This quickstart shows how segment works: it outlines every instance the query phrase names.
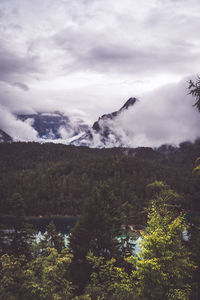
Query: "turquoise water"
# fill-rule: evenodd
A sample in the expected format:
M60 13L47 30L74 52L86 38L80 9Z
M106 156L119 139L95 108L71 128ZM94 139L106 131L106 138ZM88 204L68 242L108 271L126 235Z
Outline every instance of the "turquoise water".
M139 243L142 239L143 238L139 237L138 238L134 240L135 239L131 239L130 242L136 245L134 247L133 250L133 254L136 254L141 252L141 248ZM35 235L35 239L37 243L38 242L43 239L45 233L43 233L40 231ZM69 234L65 234L63 235L64 237L65 247L67 248L69 245Z
M68 235L71 229L79 219L79 217L75 216L45 216L43 217L29 217L25 220L29 223L33 225L33 228L40 232L44 233L46 230L47 225L52 222L53 222L56 227L56 230L61 233L66 235L67 233Z

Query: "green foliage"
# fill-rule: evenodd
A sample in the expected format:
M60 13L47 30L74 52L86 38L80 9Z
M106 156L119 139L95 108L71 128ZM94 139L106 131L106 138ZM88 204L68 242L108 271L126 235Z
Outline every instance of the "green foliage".
M85 258L90 249L95 255L100 256L110 256L111 252L113 256L116 251L114 247L118 245L116 238L119 234L121 226L119 218L118 210L116 206L116 201L117 201L112 192L109 191L109 187L103 183L99 188L94 188L91 196L86 203L81 220L74 228L70 237L70 247L75 257Z
M109 300L115 299L124 300L132 299L145 300L162 299L166 300L177 299L189 300L191 292L191 283L192 273L196 269L191 259L191 255L183 241L183 231L187 229L185 218L183 214L178 212L176 207L171 209L169 203L177 201L177 195L166 185L159 183L161 187L160 192L156 194L155 198L151 205L148 215L148 222L146 230L142 233L141 252L135 256L131 256L125 257L125 261L123 265L119 265L119 261L112 258L106 261L104 257L95 256L90 252L87 258L92 267L90 279L85 289L85 295L89 295L94 300L100 299Z
M162 191L165 189L166 189L166 184L163 183L165 182L159 181L155 180L157 181L154 181L154 182L147 185L147 187L149 194L150 197L157 195Z
M27 262L23 256L16 258L7 254L1 257L0 284L0 299L13 299L17 300L23 299L40 300L58 300L71 299L73 290L72 285L68 278L68 271L71 260L71 256L64 250L60 255L55 248L46 248L46 256L40 257L34 260Z
M122 267L116 267L116 260L112 259L107 261L102 257L96 257L91 254L89 254L87 258L93 268L93 271L91 275L90 282L85 290L86 294L90 295L92 299L96 300L100 299L111 300L132 300L137 298L136 292L135 281L132 274L127 274Z
M132 229L134 228L130 225L134 224L135 219L136 219L134 207L129 203L128 202L124 202L120 208L120 218L122 226L121 225L122 231L122 233L120 237L120 250L122 254L123 257L127 255L127 254L131 254L133 251L135 246L134 239L136 236L133 239L133 234Z
M56 228L53 222L51 222L47 227L43 237L38 246L39 246L40 251L44 252L43 251L48 247L53 248L55 248L58 252L59 253L65 248L64 239L62 235L56 231Z
M3 239L1 239L1 253L7 253L12 254L16 256L24 255L28 258L32 257L31 256L31 247L34 237L34 232L29 224L25 223L25 208L24 210L25 204L23 197L18 193L14 193L10 198L8 203L9 205L9 214L7 217L7 223L9 220L9 231L6 227L2 218L3 227L2 234L3 232ZM7 231L7 233L4 232Z
M17 300L23 299L23 296L26 297L26 293L24 291L23 287L25 279L25 275L24 272L25 268L26 260L24 256L21 256L17 258L12 257L14 256L9 256L8 254L4 254L0 259L0 267L1 265L0 272L0 299L4 299Z
M193 171L195 174L200 175L200 157L198 157L195 162L195 167Z
M183 232L188 228L184 214L179 212L179 206L175 205L180 196L160 181L149 186L154 190L155 194L148 211L148 220L146 229L142 234L141 253L126 256L116 238L121 232L121 225L128 225L134 217L131 207L127 202L117 209L114 204L118 201L105 183L93 190L92 197L87 201L82 218L75 227L70 239L70 249L74 256L70 255L66 249L62 249L62 244L53 224L49 225L41 253L33 259L27 260L24 255L16 257L6 254L1 257L0 282L0 299L32 299L57 300L61 299L86 300L147 300L160 299L167 300L178 299L189 300L192 289L197 288L192 282L192 276L196 270L189 251L183 239ZM195 257L194 252L192 258L198 263L199 256ZM73 286L71 282L78 284L78 289ZM58 249L46 247L58 245ZM194 274L193 279L197 280L198 274ZM128 218L126 223L125 214Z
M91 149L84 147L76 147L63 145L26 143L0 144L0 166L2 173L0 180L0 208L1 214L5 215L10 214L9 209L9 199L16 193L20 193L24 201L25 216L64 215L81 215L87 199L91 197L91 194L94 187L98 187L100 181L104 181L109 185L110 189L120 201L120 205L126 202L133 206L134 214L134 224L145 224L146 220L145 214L143 213L144 207L148 206L149 195L146 186L156 180L165 182L181 194L184 193L188 200L181 203L184 208L191 209L198 196L196 183L191 175L195 159L199 156L200 150L200 142L198 139L194 144L188 143L183 143L177 148L167 145L154 150L150 148L124 149Z
M99 188L94 188L90 199L86 203L82 218L78 224L74 228L70 237L70 242L69 246L74 256L72 267L72 274L74 274L74 282L80 284L84 286L90 274L90 268L87 262L86 257L89 251L98 257L102 256L107 259L112 257L116 257L120 255L120 245L117 239L121 232L121 222L119 209L116 205L118 201L114 195L109 189L108 185L104 184L100 184ZM77 275L77 270L79 271Z
M3 175L0 179L1 226L0 231L1 254L8 253L1 258L1 275L0 299L85 299L136 299L140 300L155 299L188 299L192 288L192 299L199 299L199 269L200 264L198 251L200 243L199 222L200 203L199 176L193 176L199 173L199 160L192 175L193 165L200 152L200 139L193 144L187 142L180 144L179 148L165 145L156 150L150 148L128 149L92 149L50 144L41 145L33 143L17 143L6 145L0 144L0 165ZM74 255L73 259L69 254L64 252L62 238L56 231L54 225L50 224L43 242L32 247L33 235L25 223L25 215L51 215L53 214L66 215L82 215L70 235L70 250ZM142 241L142 252L137 257L125 256L133 250L130 241L130 225L145 225L148 216L148 222ZM186 218L190 225L188 229L190 240L183 243L182 233L186 227ZM74 296L71 281L76 284L79 294ZM117 237L121 236L122 228L124 235L121 245ZM186 215L179 212L185 209ZM192 260L198 268L194 269ZM144 208L150 205L149 210ZM174 187L178 193L173 192Z
M189 238L190 236L188 243L189 248L192 254L192 259L197 267L193 273L192 284L192 292L191 299L197 300L200 296L200 257L199 253L200 245L200 216L198 208L199 208L199 196L197 199L196 207L196 211L193 211L191 216L190 225L189 229L188 230ZM199 192L200 191L199 178L199 172L198 167L200 163L200 158L197 158L196 162L195 163L195 168L193 171L193 175L198 187Z
M183 231L187 229L184 215L182 214L177 215L177 212L170 209L167 201L172 201L173 192L165 187L158 196L157 194L155 201L153 202L148 215L148 224L146 229L142 236L141 246L142 250L136 260L136 268L135 275L138 281L137 285L139 294L143 299L189 299L189 296L191 287L189 283L194 269L195 268L191 260L191 256L183 242ZM174 194L174 198L176 198L177 194Z

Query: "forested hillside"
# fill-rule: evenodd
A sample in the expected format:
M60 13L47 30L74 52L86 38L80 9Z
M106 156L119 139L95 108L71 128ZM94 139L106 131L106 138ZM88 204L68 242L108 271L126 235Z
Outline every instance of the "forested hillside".
M192 175L195 161L200 152L200 140L196 140L194 144L187 142L183 143L178 147L163 145L157 149L145 148L128 149L124 148L102 149L90 149L86 147L79 147L50 144L24 143L0 144L0 166L1 170L0 189L1 213L7 214L7 203L14 193L20 193L25 202L25 212L27 216L40 215L81 215L82 210L85 203L90 196L93 188L97 187L100 183L105 182L118 199L118 206L126 202L134 206L135 216L135 223L144 223L145 214L143 212L144 208L148 205L149 196L146 188L148 184L160 179L179 193L183 195L181 205L188 210L193 210L197 211L200 209L199 198L198 183Z

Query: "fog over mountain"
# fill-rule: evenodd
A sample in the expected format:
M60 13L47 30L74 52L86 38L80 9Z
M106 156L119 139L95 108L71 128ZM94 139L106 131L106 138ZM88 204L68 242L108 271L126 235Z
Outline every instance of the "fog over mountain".
M101 116L91 124L81 119L81 115L58 112L41 112L12 114L11 112L2 109L2 117L0 121L0 128L12 137L16 141L26 141L49 142L88 146L91 147L126 147L149 146L153 147L168 143L178 145L180 142L188 140L193 141L199 136L200 120L199 114L193 106L191 96L187 94L186 88L186 81L184 80L177 84L172 84L161 88L153 92L144 95L142 99L130 98L117 110L113 112L109 112Z
M0 128L15 140L44 142L48 140L65 143L85 144L91 147L134 146L155 146L164 143L178 143L185 140L194 140L199 134L199 115L192 106L193 100L187 94L187 80L198 75L200 62L200 41L198 29L200 24L200 2L196 0L184 1L141 0L139 6L136 0L117 1L113 0L75 0L42 0L22 1L14 0L0 0ZM130 97L139 100L134 106L118 115L113 119L103 120L104 136L108 126L109 128L106 139L92 126L103 115L118 111ZM43 134L38 132L39 116L43 118L43 123L51 116L58 113L53 122L60 118L61 123L55 131L46 129Z

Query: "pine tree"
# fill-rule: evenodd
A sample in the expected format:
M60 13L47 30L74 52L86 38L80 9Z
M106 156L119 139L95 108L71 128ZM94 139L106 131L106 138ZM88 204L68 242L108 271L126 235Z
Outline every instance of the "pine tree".
M69 276L69 266L71 262L71 255L69 255L66 249L59 254L55 248L46 248L46 255L38 257L28 262L23 255L17 258L11 255L5 254L0 259L0 299L17 300L23 300L27 299L36 300L67 300L72 299L73 289Z
M148 224L146 229L142 236L141 248L143 249L136 260L136 269L135 274L138 281L138 292L142 300L143 299L167 299L189 299L190 289L191 289L190 280L194 266L191 261L190 254L184 244L183 237L183 232L187 227L184 215L183 213L178 214L176 206L172 206L170 203L176 200L177 194L167 187L168 186L163 185L163 189L156 196L154 201L152 201L148 216Z
M189 81L189 85L188 90L189 88L189 94L190 94L197 99L196 100L196 101L194 105L198 110L200 113L200 76L197 76L196 82L195 82L192 80Z
M120 237L121 229L121 222L118 204L118 200L110 190L108 184L101 184L98 188L94 188L91 196L86 203L83 215L80 221L74 228L70 237L70 249L73 254L72 272L75 284L79 284L83 288L89 276L91 269L87 261L86 257L89 251L98 257L103 257L108 260L112 257L117 257L120 253L120 244L116 237Z
M24 200L21 195L22 194L16 193L14 194L13 194L9 200L9 213L8 218L10 227L7 234L7 239L5 240L6 244L6 252L13 255L17 257L21 255L25 255L28 258L32 257L31 256L31 246L34 239L34 232L29 224L25 222L25 204Z
M62 235L56 231L56 228L53 222L53 221L46 227L46 231L44 235L44 238L40 241L39 246L42 251L44 251L47 247L54 248L59 252L57 253L61 253L61 251L65 248L64 239Z

